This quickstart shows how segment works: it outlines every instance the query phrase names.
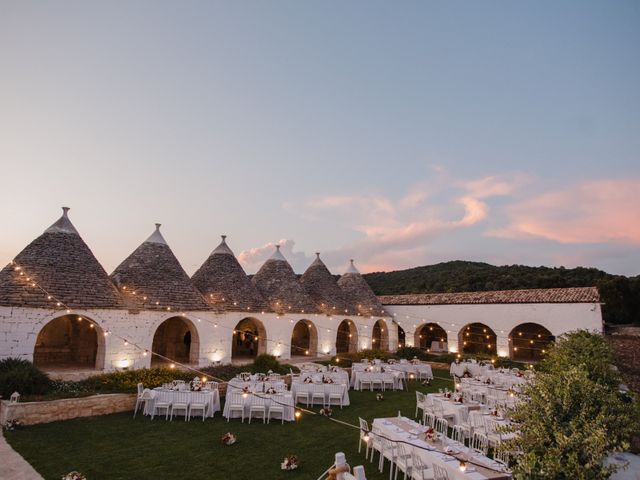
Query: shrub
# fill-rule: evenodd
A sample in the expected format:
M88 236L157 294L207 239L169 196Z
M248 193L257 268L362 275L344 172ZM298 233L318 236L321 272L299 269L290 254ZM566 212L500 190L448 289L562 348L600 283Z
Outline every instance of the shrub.
M142 383L147 388L153 388L176 379L181 379L187 381L192 379L195 375L193 371L185 371L177 369L161 368L149 368L107 373L93 376L79 382L79 388L85 388L99 393L112 392L135 392L137 388L137 383Z
M421 360L430 360L430 355L425 351L417 347L404 346L406 347L399 348L396 352L396 356L399 358L406 359L410 360L416 357Z
M9 398L13 392L17 392L23 395L29 395L34 394L39 395L47 393L50 388L50 380L48 376L27 360L14 358L8 358L0 361L0 395L4 398Z
M505 446L510 450L524 452L515 459L514 474L515 478L601 479L608 478L615 470L616 466L604 466L603 461L610 453L628 448L628 440L638 424L637 412L634 405L621 397L617 390L618 374L610 369L609 363L610 354L602 348L603 340L600 336L585 332L574 332L562 337L557 345L551 347L551 351L534 380L525 386L523 393L529 399L517 405L509 415L517 422L514 428L521 434Z

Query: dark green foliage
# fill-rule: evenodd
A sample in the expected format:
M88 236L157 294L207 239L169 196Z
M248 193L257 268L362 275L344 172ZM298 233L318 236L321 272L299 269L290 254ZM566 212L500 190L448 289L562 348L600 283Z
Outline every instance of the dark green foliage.
M562 267L531 267L519 265L497 266L478 262L452 261L434 265L418 267L400 271L372 273L364 276L376 295L416 293L436 293L540 288L579 287L598 286L603 304L603 317L606 323L617 324L640 323L640 276L628 277L617 275L612 275L598 269L581 267L570 269Z
M0 394L2 398L7 399L16 391L22 395L43 394L47 392L50 388L50 379L46 374L37 368L30 362L26 360L14 358L8 358L0 361Z

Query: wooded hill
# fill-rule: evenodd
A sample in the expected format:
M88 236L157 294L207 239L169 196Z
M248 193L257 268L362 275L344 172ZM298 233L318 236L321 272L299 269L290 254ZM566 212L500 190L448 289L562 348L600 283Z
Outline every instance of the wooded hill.
M479 262L451 261L432 265L391 272L379 272L363 275L376 294L435 293L541 288L580 287L597 286L601 296L604 322L612 324L621 324L640 323L640 276L630 277L609 274L596 268L532 267L519 265L497 266Z

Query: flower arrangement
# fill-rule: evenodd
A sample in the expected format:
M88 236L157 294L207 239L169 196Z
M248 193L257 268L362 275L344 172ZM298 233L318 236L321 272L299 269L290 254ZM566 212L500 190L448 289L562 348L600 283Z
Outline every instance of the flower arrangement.
M77 471L72 471L61 477L62 480L86 480L86 477L81 473Z
M397 363L397 360L395 359L389 359L388 362L389 365L393 365Z
M382 393L377 393L376 395L376 399L377 401L381 401L384 400L384 397Z
M463 396L462 394L458 394L454 397L454 401L458 403L463 403Z
M490 413L491 416L496 416L496 417L498 416L498 412L495 408L491 410Z
M275 394L277 393L275 389L276 388L270 387L269 387L266 392L268 394Z
M312 378L310 377L306 377L303 382L306 384L309 384L313 382Z
M203 390L203 384L200 378L198 377L194 377L194 378L190 383L190 390L199 392Z
M464 371L463 372L463 377L466 378L471 378L471 374L468 368L469 367L465 367Z
M225 445L229 446L235 444L237 440L236 436L230 432L226 432L221 438L221 442Z
M331 417L332 415L332 409L328 407L324 408L323 408L319 411L320 415Z
M450 399L452 398L452 392L446 391L443 395L445 398Z
M434 442L437 438L437 434L433 428L429 427L425 432L425 440L427 441Z
M493 383L491 379L489 378L488 377L484 383L488 385L491 385Z
M323 377L323 382L327 384L333 384L334 382L332 378L330 377Z
M520 378L524 377L524 373L520 371L518 371L515 375Z
M244 386L242 389L243 394L247 394L251 392L250 391L249 386Z
M297 469L299 465L299 461L297 456L291 454L286 456L281 464L281 469L284 470L292 470Z
M416 357L418 356L414 356L412 360L411 359L411 363L415 365L415 364L419 364L420 362L420 360Z
M11 419L13 420L9 420L3 425L3 429L6 431L12 431L18 429L22 425L20 421L16 419Z

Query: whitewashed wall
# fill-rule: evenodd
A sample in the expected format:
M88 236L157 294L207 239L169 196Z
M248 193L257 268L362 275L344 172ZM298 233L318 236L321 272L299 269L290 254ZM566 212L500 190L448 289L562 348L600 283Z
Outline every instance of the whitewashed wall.
M319 314L302 315L288 314L284 315L235 312L217 314L210 312L166 312L144 311L137 313L120 310L90 310L74 310L73 314L95 324L99 339L98 356L104 359L104 370L112 370L119 368L141 368L150 366L151 354L144 355L144 349L151 351L154 334L161 323L170 318L180 316L192 324L197 333L199 342L198 362L201 367L216 362L227 363L231 361L232 332L240 320L249 317L257 319L264 325L267 335L266 351L285 360L290 358L290 346L293 329L298 321L304 319L311 321L318 331L318 353L335 355L335 348L337 329L342 320L351 320L357 327L359 350L371 347L371 333L377 318L370 319L361 317L330 317ZM0 307L0 358L19 357L32 360L38 334L46 324L67 313L46 309ZM391 328L392 322L391 317L383 317L386 331L389 335L389 346L391 350L397 349L397 328Z
M536 323L548 329L556 337L564 333L578 329L585 329L598 332L603 332L602 316L600 305L596 303L539 303L534 304L480 304L458 305L413 305L409 306L385 305L385 309L391 314L400 327L404 328L407 346L413 346L416 331L426 323L436 323L447 332L449 351L458 352L458 332L468 324L477 322L485 324L496 333L498 354L502 356L509 356L508 336L515 327L523 323Z

